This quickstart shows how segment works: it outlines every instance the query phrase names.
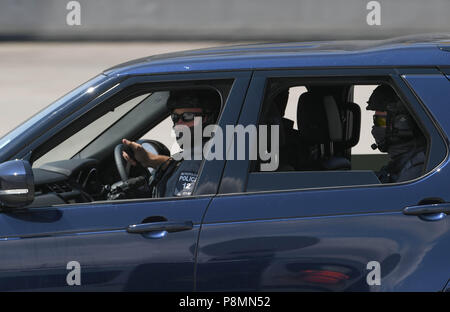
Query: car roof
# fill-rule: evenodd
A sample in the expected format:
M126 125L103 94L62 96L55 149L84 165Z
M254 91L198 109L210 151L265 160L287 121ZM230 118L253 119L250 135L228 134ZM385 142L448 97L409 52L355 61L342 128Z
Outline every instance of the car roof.
M268 69L329 67L417 66L450 66L450 34L437 35L412 36L383 40L323 41L277 43L268 43L228 46L185 51L151 56L138 59L107 69L104 73L108 75L128 75L183 72Z

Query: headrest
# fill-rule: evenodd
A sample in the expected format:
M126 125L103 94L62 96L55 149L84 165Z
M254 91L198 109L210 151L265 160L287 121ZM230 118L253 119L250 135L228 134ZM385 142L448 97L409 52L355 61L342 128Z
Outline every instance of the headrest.
M286 89L278 94L274 99L273 101L278 110L278 111L282 118L284 116L288 101L289 95L289 89Z
M272 102L267 113L266 122L265 124L269 126L267 131L268 138L272 137L271 136L271 128L270 126L278 126L279 128L279 145L282 146L285 144L285 137L284 132L285 132L282 114L278 106L278 102L274 102L273 104Z
M323 103L327 117L330 140L333 142L338 142L343 140L343 131L342 122L339 111L338 107L333 96L324 96Z
M333 97L331 96L324 96L319 93L307 92L301 95L298 102L297 111L297 120L299 131L303 139L313 143L319 144L331 142L338 142L343 140L343 134L342 123L337 105Z

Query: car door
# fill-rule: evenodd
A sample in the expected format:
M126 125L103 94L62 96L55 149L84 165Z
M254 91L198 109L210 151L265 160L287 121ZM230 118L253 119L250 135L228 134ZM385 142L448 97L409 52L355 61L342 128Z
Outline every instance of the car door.
M208 181L208 191L188 197L148 199L137 199L56 205L32 208L4 209L0 211L0 291L48 291L55 290L98 291L189 291L194 289L194 272L197 244L201 221L220 180L215 172L223 171L224 161L212 161L204 164L199 177L199 185ZM131 85L149 82L161 82L219 79L234 79L219 123L236 123L250 79L250 72L228 73L216 73L131 77L124 82L112 82L110 92L118 92ZM42 134L15 155L29 155L33 149L39 147L41 137L48 139L57 134L56 130L43 125ZM76 118L75 114L83 114L81 109L60 118L58 125ZM96 101L103 102L102 94Z
M450 132L448 113L448 100L450 96L450 83L442 74L433 69L350 69L319 70L258 72L254 74L239 122L243 126L257 124L260 108L254 103L262 103L269 79L283 77L301 77L306 79L322 77L359 77L366 81L383 76L395 86L407 101L427 132L430 145L426 173L422 177L404 183L378 184L353 182L348 185L341 181L341 173L323 172L324 176L312 174L304 176L295 172L249 173L249 160L228 160L218 195L212 201L203 222L198 251L197 289L201 291L298 291L441 291L450 277L449 257L450 231L448 182L450 171L448 164L446 138ZM292 187L280 188L291 183Z

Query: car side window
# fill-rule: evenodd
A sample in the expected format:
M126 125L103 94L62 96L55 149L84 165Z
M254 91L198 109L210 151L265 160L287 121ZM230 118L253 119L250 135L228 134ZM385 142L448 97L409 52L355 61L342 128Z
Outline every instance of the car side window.
M72 204L106 200L186 196L191 196L200 174L205 159L174 159L182 147L176 139L174 129L174 118L181 116L177 121L188 123L191 115L200 109L193 105L201 105L205 112L200 115L205 118L210 118L212 123L219 121L225 108L234 80L228 78L222 79L174 82L148 83L133 84L113 94L67 125L56 135L47 141L31 155L35 178L35 201L28 207L38 207L56 204ZM138 143L151 152L167 158L165 162L151 163L141 154L140 166L126 161L122 153L124 138ZM160 179L155 182L152 173L160 169L165 163L169 164Z
M151 93L145 93L129 100L95 120L91 123L62 142L33 162L33 167L37 168L44 164L49 162L62 160L71 158L95 139L103 132L113 125L138 105L142 103L150 97Z
M277 78L268 81L259 120L259 126L265 125L270 129L278 129L278 144L267 142L268 152L278 159L275 171L266 171L263 164L273 160L258 159L251 162L246 191L261 191L323 187L383 184L405 182L418 178L424 174L427 160L428 142L426 133L419 125L411 108L396 89L388 81L374 81L370 83L356 80L347 82L337 81L311 81ZM275 130L267 130L269 134ZM266 140L270 141L270 134Z

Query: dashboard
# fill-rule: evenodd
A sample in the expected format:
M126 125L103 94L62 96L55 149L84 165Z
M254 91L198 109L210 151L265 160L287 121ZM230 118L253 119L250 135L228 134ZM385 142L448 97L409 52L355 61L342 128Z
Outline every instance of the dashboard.
M38 168L33 168L35 188L34 201L27 207L34 207L87 202L104 199L103 186L99 181L98 176L98 161L94 159L72 159L47 163Z

